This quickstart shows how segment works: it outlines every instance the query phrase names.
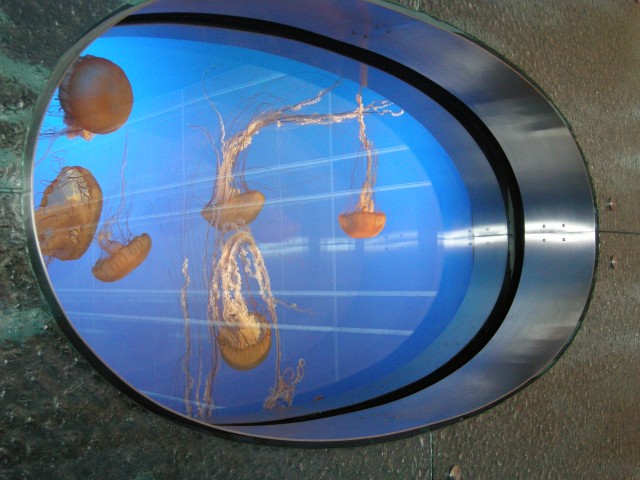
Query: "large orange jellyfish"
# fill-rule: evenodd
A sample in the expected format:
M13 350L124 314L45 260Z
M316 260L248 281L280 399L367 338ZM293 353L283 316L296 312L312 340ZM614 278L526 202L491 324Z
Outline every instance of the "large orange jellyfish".
M377 236L383 229L386 223L386 216L383 212L375 211L374 202L374 187L377 177L377 155L375 151L373 142L367 138L364 120L364 109L361 92L357 92L356 99L358 106L359 138L362 148L366 156L366 165L365 178L359 193L356 204L338 216L339 225L348 236L355 238L371 238Z
M87 55L79 58L65 76L59 88L59 100L65 115L64 120L68 127L67 135L72 136L79 135L86 139L90 139L94 134L107 134L120 128L128 120L133 104L133 94L131 85L125 73L118 65L104 58Z
M211 363L208 367L202 365L201 351L198 355L198 372L193 376L190 369L191 349L190 317L187 301L187 290L191 281L188 271L188 260L184 259L182 271L184 279L180 300L185 322L186 351L182 366L185 376L184 404L188 415L196 414L200 417L210 415L213 409L214 380L220 366L218 360L220 356L226 365L236 370L243 371L255 368L264 363L274 350L275 381L262 405L268 409L292 404L296 386L303 379L305 364L303 359L298 360L296 368L289 367L282 370L279 332L277 324L276 300L272 294L269 276L261 253L247 226L236 229L225 239L221 236L216 240L220 243L212 260L211 277L208 282L208 330L212 342ZM193 411L192 403L196 405L197 411ZM250 293L255 286L256 294Z
M287 123L302 125L328 125L374 113L382 115L392 113L387 107L392 104L387 101L376 102L365 106L360 102L358 108L352 111L328 114L308 113L297 113L302 109L318 103L330 91L338 84L322 90L315 96L295 104L269 110L259 113L250 120L245 128L227 139L224 123L216 109L220 126L220 150L218 154L218 169L212 197L202 210L201 214L209 224L218 229L230 230L251 223L259 214L265 202L265 195L258 191L249 189L244 181L244 170L236 171L237 160L240 154L251 145L253 137L266 127L272 125L280 126Z
M121 174L122 191L119 205L114 214L103 224L98 234L98 244L102 251L102 255L92 268L92 274L99 280L105 282L112 282L117 281L125 277L142 264L149 254L152 244L151 237L145 233L135 236L130 232L128 224L128 212L125 192L126 188L124 172L126 164L126 156L122 164Z
M271 292L269 276L261 253L248 229L239 229L228 238L221 249L220 255L216 262L210 287L210 316L218 327L216 340L223 360L231 367L240 370L248 370L256 367L267 358L272 344L271 326L273 327L275 348L275 382L264 403L265 408L273 408L282 404L291 405L296 385L301 381L304 375L304 360L300 358L295 374L291 367L281 371L281 356L277 324L276 301ZM257 305L248 306L243 291L243 283L247 283L251 278L255 281L259 289L259 296L266 309L265 313L258 311Z
M76 167L64 167L55 180L45 189L40 207L35 211L35 221L40 248L43 255L64 260L75 260L79 258L86 252L92 241L101 215L103 202L102 190L93 175L86 168Z
M223 324L218 330L217 340L222 358L231 367L238 370L248 370L256 367L264 361L271 349L271 330L268 322L264 315L257 311L250 311L245 300L242 290L242 274L248 275L257 281L268 309L271 320L275 323L275 302L270 293L269 279L261 254L249 233L243 230L237 232L225 243L211 289L212 300L221 302L221 311L214 311L212 317L221 319ZM253 268L249 258L249 252L254 257ZM242 266L237 262L239 256Z

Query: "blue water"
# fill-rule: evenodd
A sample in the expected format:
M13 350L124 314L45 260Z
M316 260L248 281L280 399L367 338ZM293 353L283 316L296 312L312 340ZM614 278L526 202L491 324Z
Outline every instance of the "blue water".
M211 368L214 344L208 336L205 271L210 266L213 230L199 214L211 196L217 165L215 146L220 144L220 125L211 103L217 107L229 137L259 111L308 99L340 80L335 88L303 113L327 113L354 110L359 83L313 66L259 50L260 36L241 33L244 47L197 40L189 28L189 40L181 39L178 29L164 35L161 27L120 27L92 44L85 53L108 58L124 69L134 89L134 107L128 123L118 131L86 140L55 135L64 129L57 99L53 99L43 125L34 168L34 205L39 206L45 186L53 180L63 165L89 168L104 190L103 223L125 197L127 211L120 219L133 234L149 233L154 243L147 261L125 278L112 284L97 282L90 270L101 254L96 241L78 261L52 260L48 266L49 277L71 324L102 361L137 390L180 413L185 413L185 355L194 379ZM368 138L375 142L379 165L375 193L376 209L387 213L387 225L378 237L356 241L342 233L336 218L344 210L349 192L360 187L352 181L353 162L361 155L357 120L330 125L272 125L261 130L243 156L247 185L266 194L266 206L250 228L265 261L277 307L282 369L295 366L302 357L306 364L304 377L296 387L294 405L323 408L321 403L338 397L338 404L362 400L356 390L394 372L430 346L450 323L465 295L473 265L472 243L445 244L447 233L472 231L472 211L467 191L446 151L429 132L408 113L365 116ZM232 420L243 414L269 415L261 405L274 383L276 352L275 344L266 360L254 370L239 372L221 363L214 380L214 422ZM184 320L179 298L184 279L180 271L185 257L189 260L191 283L188 294L192 349L187 357ZM384 99L367 87L363 90L364 104ZM453 355L470 339L462 338L450 346ZM123 193L120 172L125 159L126 186ZM254 38L257 49L246 48ZM403 105L390 107L398 113Z

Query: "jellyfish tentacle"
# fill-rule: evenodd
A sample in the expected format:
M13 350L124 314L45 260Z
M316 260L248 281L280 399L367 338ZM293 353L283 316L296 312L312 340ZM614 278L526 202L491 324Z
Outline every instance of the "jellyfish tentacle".
M376 182L377 176L377 154L374 149L374 144L371 140L367 138L366 131L366 125L364 121L364 107L362 101L362 95L360 90L356 96L358 108L359 139L366 154L367 161L366 168L366 174L359 198L359 209L366 212L374 212L373 192L373 188Z
M271 390L269 394L263 403L263 408L268 410L283 406L290 406L293 402L296 386L304 378L306 364L305 360L301 358L298 362L295 373L292 367L288 367L284 372L276 377L276 384Z
M181 310L184 320L184 333L186 345L186 350L182 362L182 369L185 376L185 383L183 395L183 400L188 417L192 415L192 406L190 400L190 393L193 387L194 382L191 376L190 364L191 352L191 347L190 314L189 314L187 290L188 290L191 280L189 273L188 266L189 262L186 256L183 261L182 272L184 281L180 293L180 304Z
M98 243L101 249L108 255L114 255L118 253L125 245L111 238L111 233L103 230L98 235Z

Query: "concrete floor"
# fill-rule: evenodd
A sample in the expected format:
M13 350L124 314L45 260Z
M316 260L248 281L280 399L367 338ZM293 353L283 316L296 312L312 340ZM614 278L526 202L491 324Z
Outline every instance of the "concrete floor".
M545 375L520 393L483 414L448 427L396 441L365 447L308 450L259 446L229 441L175 424L135 404L102 379L80 358L57 328L39 292L28 262L21 199L27 187L22 180L23 151L34 105L59 57L87 30L126 3L121 1L0 0L0 307L0 478L284 478L446 478L451 464L459 464L466 479L640 478L640 216L636 205L640 198L640 6L635 0L540 0L532 3L521 0L407 0L398 3L426 12L467 32L523 70L548 95L568 121L587 162L599 205L600 254L593 296L580 331L564 355ZM610 258L617 257L616 268L611 268ZM614 199L616 208L608 209L609 199Z

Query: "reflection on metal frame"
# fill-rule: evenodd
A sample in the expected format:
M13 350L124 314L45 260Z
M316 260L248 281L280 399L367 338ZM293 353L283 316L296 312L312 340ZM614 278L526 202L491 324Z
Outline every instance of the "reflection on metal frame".
M570 132L552 105L513 68L463 35L426 17L377 0L300 0L294 4L286 0L223 2L203 0L160 0L143 7L136 15L174 14L189 15L212 14L264 22L287 29L297 29L338 41L405 67L418 80L433 82L467 107L482 123L509 161L518 194L515 216L521 214L520 225L511 225L522 264L518 287L501 324L479 352L448 369L447 375L391 401L362 406L357 411L337 411L327 416L310 416L295 420L259 425L216 426L217 430L235 437L250 437L272 442L292 442L317 446L367 441L411 433L426 428L432 428L485 409L520 389L545 371L568 344L579 323L590 292L596 255L596 227L592 193L582 158ZM481 221L476 223L473 232L461 231L438 240L451 245L473 242L481 253L507 241L508 234L490 204L484 212L482 188L476 188L473 202ZM459 150L466 141L444 131L438 132L446 149ZM475 162L486 161L481 155L470 158L468 167L460 166L462 177L473 178ZM348 245L329 245L325 248L348 248ZM38 251L32 238L31 252ZM31 212L31 198L28 194L29 207L24 210ZM96 36L110 25L103 25Z

